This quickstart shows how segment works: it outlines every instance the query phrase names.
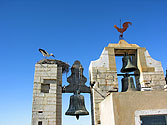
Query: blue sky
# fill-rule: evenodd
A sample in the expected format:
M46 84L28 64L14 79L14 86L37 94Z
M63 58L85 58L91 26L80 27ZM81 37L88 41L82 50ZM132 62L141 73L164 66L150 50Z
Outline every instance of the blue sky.
M90 61L98 59L104 47L108 46L109 43L117 43L119 40L119 33L114 29L113 25L119 25L120 18L123 21L130 21L134 24L124 33L125 39L129 43L137 44L142 47L146 47L152 57L157 60L161 61L164 69L165 70L167 66L166 64L167 60L166 51L167 43L166 39L167 33L166 29L167 29L167 0L142 0L138 1L130 0L122 1L124 0L46 0L0 0L0 39L1 47L0 45L1 60L0 62L1 70L0 74L1 78L1 87L0 95L1 99L0 108L0 125L30 125L31 121L32 95L34 71L35 63L41 59L42 59L42 55L38 52L38 48L44 48L49 52L53 52L57 59L67 62L72 65L75 60L80 60L84 68L84 74L88 80L87 84L89 86L88 69ZM85 117L81 117L79 121L76 121L74 117L67 117L63 115L63 120L63 125L86 125L90 124L90 116ZM89 95L85 94L86 102L86 108L90 111ZM63 102L69 102L69 94L63 94ZM63 103L63 114L64 114L68 107L68 104ZM63 77L63 85L67 85L65 74Z

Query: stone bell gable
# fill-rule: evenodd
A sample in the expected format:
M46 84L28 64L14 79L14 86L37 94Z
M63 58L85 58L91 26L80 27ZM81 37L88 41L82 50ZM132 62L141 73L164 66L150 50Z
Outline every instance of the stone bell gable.
M155 91L159 91L163 90L165 83L165 79L163 69L161 63L161 62L155 60L151 58L151 57L146 49L135 44L129 44L124 40L120 40L118 44L114 44L110 43L107 48L105 47L99 59L95 60L96 61L91 61L89 68L90 83L94 85L91 91L92 91L92 95L91 97L93 101L92 102L92 110L93 114L92 118L95 125L97 125L101 124L99 110L99 103L104 100L108 93L113 92L117 92L118 90L118 85L117 70L115 58L117 56L122 56L126 53L133 56L132 57L132 61L134 65L139 69L133 73L138 75L135 76L136 86L139 91L144 91L148 90ZM103 96L99 95L100 92Z

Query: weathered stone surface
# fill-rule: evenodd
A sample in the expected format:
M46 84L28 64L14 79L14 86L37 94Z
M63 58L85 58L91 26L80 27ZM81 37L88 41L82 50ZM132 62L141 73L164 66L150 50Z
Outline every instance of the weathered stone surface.
M109 91L116 87L117 88L118 88L117 75L115 71L111 71L110 65L109 64L109 60L110 56L108 50L104 49L99 59L91 62L89 67L90 79L91 84L95 84L94 85L91 91L92 93L91 100L93 101L91 102L92 108L92 125L100 125L100 120L99 107L99 103L107 96L108 92Z
M45 125L61 125L61 108L62 102L61 97L62 99L62 92L61 94L62 88L61 90L62 80L62 68L57 66L58 65L53 63L49 64L44 64L40 63L35 65L34 85L33 92L33 96L32 115L32 125L38 125L38 121L42 121L42 124ZM41 85L49 85L49 91L41 91L42 87Z

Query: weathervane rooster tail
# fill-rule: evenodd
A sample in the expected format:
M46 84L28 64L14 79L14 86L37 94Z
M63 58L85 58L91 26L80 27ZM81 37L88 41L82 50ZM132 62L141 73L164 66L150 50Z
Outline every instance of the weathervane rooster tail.
M123 23L123 28L120 28L115 25L114 24L114 28L116 28L118 32L122 33L120 35L120 39L124 38L123 37L123 32L125 32L129 26L129 24L132 25L132 23L130 22L127 22Z

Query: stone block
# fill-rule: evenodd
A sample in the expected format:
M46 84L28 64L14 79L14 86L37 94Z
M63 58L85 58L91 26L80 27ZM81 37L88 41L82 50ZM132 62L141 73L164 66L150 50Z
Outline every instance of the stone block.
M41 82L41 81L40 77L38 77L34 76L34 82Z
M46 95L43 93L35 93L34 92L33 97L38 97L36 96L40 97L44 97Z
M50 88L53 89L57 89L57 83L55 84L50 84Z
M56 102L57 101L56 97L58 96L54 97L51 97L47 98L47 102Z
M58 90L54 89L50 89L49 92L50 93L56 94L56 91Z
M54 123L56 122L56 119L49 119L49 123ZM55 125L56 124L54 124L54 125Z
M44 105L33 104L32 111L36 111L37 112L41 110L44 110Z
M41 83L39 82L34 82L34 89L39 89L41 87Z
M56 97L57 94L55 93L45 93L45 97L50 98Z
M56 106L54 105L46 105L42 108L44 108L44 111L50 111L51 112L56 111Z
M58 103L53 101L51 102L46 102L47 105L56 105Z

